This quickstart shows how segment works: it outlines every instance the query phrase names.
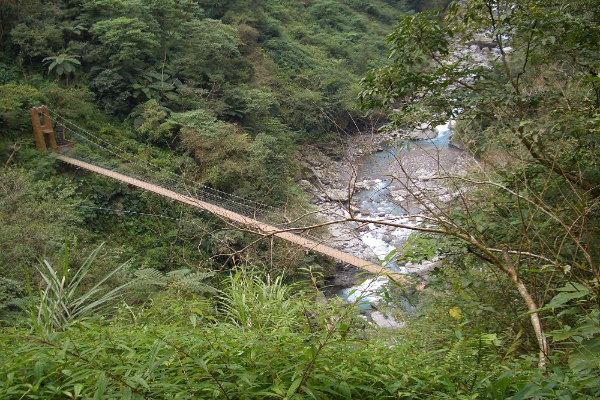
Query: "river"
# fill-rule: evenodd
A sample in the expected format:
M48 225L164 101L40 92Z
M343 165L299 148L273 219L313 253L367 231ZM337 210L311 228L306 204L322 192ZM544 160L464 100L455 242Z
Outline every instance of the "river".
M382 151L363 156L358 163L356 180L363 189L354 194L355 204L362 217L379 220L394 218L404 224L418 224L422 222L412 214L418 212L418 206L408 201L404 202L402 195L403 184L401 179L393 179L389 177L399 158L418 152L422 154L418 159L431 154L450 153L450 159L459 154L459 150L449 148L449 139L452 133L449 124L436 126L437 138L426 140L417 140L386 144ZM409 270L405 267L396 263L393 257L390 261L386 261L386 257L394 250L400 251L413 231L409 229L397 228L374 224L370 224L367 230L360 234L360 240L371 249L378 258L383 266L393 271L408 274ZM371 305L381 300L381 291L387 284L387 278L379 277L364 280L361 284L338 291L337 295L348 301L353 302L360 298L359 302L362 308L369 309ZM427 170L433 168L431 163L424 162L418 172L436 172Z

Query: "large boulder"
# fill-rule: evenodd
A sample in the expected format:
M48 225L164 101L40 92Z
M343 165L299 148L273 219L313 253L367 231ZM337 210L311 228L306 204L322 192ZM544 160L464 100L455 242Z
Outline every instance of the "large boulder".
M467 46L477 46L480 50L487 49L487 52L488 51L496 47L498 47L498 43L492 38L484 35L478 34L476 34L471 41L467 43Z
M346 202L348 201L349 197L348 191L346 190L340 189L336 189L330 188L332 189L325 189L325 194L331 201Z
M395 319L378 311L370 312L370 316L372 324L373 325L379 328L395 329L399 329L403 328L404 324L395 320Z
M428 140L436 138L438 136L438 132L428 123L424 123L409 133L409 139L414 140Z

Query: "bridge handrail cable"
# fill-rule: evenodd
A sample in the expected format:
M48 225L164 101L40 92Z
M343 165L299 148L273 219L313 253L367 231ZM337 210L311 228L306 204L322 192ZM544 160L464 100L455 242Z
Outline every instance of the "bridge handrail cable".
M99 148L129 163L131 163L142 169L152 173L163 172L178 179L164 177L160 177L159 180L166 181L177 186L182 185L185 190L185 194L189 194L191 190L195 197L202 198L218 204L227 204L227 208L231 209L256 219L257 217L257 211L270 211L270 223L280 228L289 229L291 220L285 218L274 224L272 220L274 216L281 217L281 213L286 213L282 209L263 203L248 199L212 188L189 179L175 173L128 152L88 131L75 123L71 122L54 110L48 110L52 115L51 120L61 124L67 130L78 137ZM134 161L122 155L125 154L141 162ZM98 163L98 160L86 160L86 162L94 163ZM148 183L153 183L146 179L140 179ZM95 141L102 142L105 146L101 145ZM311 235L304 233L304 236L311 237ZM115 169L109 167L110 171ZM184 183L189 181L191 184ZM109 149L114 148L116 151ZM84 134L78 130L85 132ZM77 156L81 158L85 157Z
M263 208L269 208L277 211L284 212L284 210L268 204L249 199L230 193L225 192L205 185L197 182L168 170L162 167L140 157L130 153L107 141L95 135L79 125L67 119L52 109L48 109L49 112L57 117L55 118L50 117L52 121L60 123L72 133L84 138L100 147L104 148L105 150L110 151L87 138L85 138L81 132L101 142L105 145L116 149L120 152L128 155L151 167L176 177L179 179L189 182L191 186L196 186L204 190L212 191L228 197L233 197L243 201L255 204ZM126 161L134 163L143 168L141 165L116 153L112 152L111 153ZM64 125L64 123L69 124L80 131L77 131Z

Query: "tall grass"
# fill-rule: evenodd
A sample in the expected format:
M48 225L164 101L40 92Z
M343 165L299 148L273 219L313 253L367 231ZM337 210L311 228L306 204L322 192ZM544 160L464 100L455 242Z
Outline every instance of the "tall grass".
M93 250L81 266L73 271L69 266L69 258L68 245L64 245L64 254L57 269L53 268L51 264L46 260L41 261L38 270L42 278L43 284L39 287L39 292L35 296L30 284L28 286L30 301L26 310L27 321L36 332L48 334L54 332L63 330L71 322L95 314L101 313L114 300L119 296L123 289L129 285L131 281L116 287L104 293L104 285L109 279L129 265L129 262L123 263L97 281L90 289L84 290L79 289L85 278L92 269L93 264L104 243Z

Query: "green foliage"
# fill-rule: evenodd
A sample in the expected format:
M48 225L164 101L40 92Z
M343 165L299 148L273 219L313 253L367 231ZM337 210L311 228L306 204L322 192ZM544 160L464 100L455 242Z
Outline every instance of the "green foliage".
M98 97L104 112L115 115L124 114L131 106L131 102L133 97L132 88L125 78L119 74L117 70L109 69L105 69L92 79L89 85L90 89L94 91Z
M199 301L167 298L158 300L154 306L136 314L133 321L136 327L147 326L144 333L126 326L132 322L126 313L109 325L89 320L71 325L64 334L59 332L46 339L11 336L20 349L10 344L10 366L25 366L34 354L42 361L36 371L30 369L24 374L6 370L0 376L3 398L10 398L28 393L51 398L78 391L83 396L103 395L108 396L170 396L182 390L192 397L213 396L259 398L266 396L285 397L303 397L309 393L337 397L354 392L358 396L362 393L386 393L382 383L367 384L366 377L352 376L352 367L360 368L367 360L365 351L355 347L352 340L341 338L340 333L349 330L344 316L336 322L333 310L312 305L308 323L305 316L309 301L302 294L290 296L278 281L272 286L253 279L251 284L238 276L234 281L235 294L254 299L252 304L268 307L269 314L260 313L260 309L253 309L256 325L242 329L235 325L218 319ZM348 365L336 365L332 356L353 347L357 358L348 361ZM225 307L235 307L237 299L224 294L222 301ZM349 381L340 388L331 385L331 379ZM8 350L6 336L2 336L2 350ZM52 357L53 352L63 350L65 357ZM376 345L387 355L391 355L385 346ZM68 344L56 346L59 340L67 340ZM264 317L273 322L261 324ZM21 361L14 365L18 353ZM98 334L107 339L98 341ZM359 383L364 379L365 387Z
M99 41L104 45L106 54L109 60L109 66L113 68L118 65L119 67L132 72L144 65L144 61L153 55L159 43L147 24L136 18L122 17L108 20L100 21L93 25L90 32L97 36Z
M244 271L239 271L230 277L228 286L221 297L223 305L223 314L234 324L243 329L261 329L276 328L280 329L295 320L296 316L302 312L303 304L284 301L291 294L291 287L284 285L282 275L271 280L267 275L266 281L257 275L249 275Z
M57 75L60 76L64 75L67 76L75 72L76 68L82 64L77 60L77 56L75 56L63 53L58 55L45 58L42 63L48 64L48 71L53 72Z
M525 371L516 373L508 371L495 380L492 387L494 395L506 395L511 389L516 392L512 398L532 399L537 398L594 398L600 396L600 322L599 318L600 312L596 306L596 300L589 290L588 286L572 283L558 289L558 294L544 307L556 313L556 317L563 319L561 326L548 334L555 343L555 351L550 358L552 365L547 374L532 375Z
M405 353L402 349L379 340L358 340L354 330L356 326L349 311L331 308L322 303L315 303L303 293L292 295L278 281L271 284L237 274L232 280L232 292L228 291L220 298L226 313L214 315L202 300L175 298L171 295L156 298L153 306L132 315L125 312L109 324L93 320L85 320L71 326L64 332L57 332L47 339L23 335L16 331L0 336L0 348L10 361L8 370L0 372L1 394L8 399L24 395L57 398L77 392L83 397L94 396L170 397L184 392L186 397L265 398L347 397L391 398L410 381L381 379L379 374L385 371L397 376L403 367ZM241 317L236 307L243 298L251 319ZM229 313L232 309L236 316L232 324L224 319ZM253 321L240 330L239 321ZM38 360L35 368L27 368L34 358ZM62 357L53 356L61 351ZM346 357L349 351L354 357Z
M451 2L451 0L406 0L407 5L416 11L422 11L431 10L442 9L448 6Z
M388 39L390 63L383 68L372 70L363 81L363 90L359 97L367 111L390 113L394 125L411 129L426 121L435 124L459 118L458 139L466 149L477 155L481 168L466 178L448 178L447 183L466 190L450 207L430 211L429 216L446 236L441 238L426 234L409 244L411 256L445 255L444 261L473 275L475 265L492 265L515 286L509 298L518 292L529 311L514 308L515 320L530 319L533 329L513 326L504 333L513 344L509 349L526 353L537 346L541 368L546 359L553 364L552 378L545 380L539 376L529 386L519 381L516 398L536 397L546 393L568 398L579 391L596 396L598 380L588 378L596 372L597 364L584 363L581 381L571 379L576 370L574 364L558 355L572 351L595 356L593 336L596 332L594 317L597 305L584 300L568 314L554 312L558 307L598 294L598 251L597 232L600 219L595 205L600 197L596 173L599 154L596 145L598 89L593 78L598 74L597 40L596 19L588 11L591 3L586 0L569 2L513 1L505 3L472 0L452 3L446 13L432 12L403 16ZM465 289L474 283L470 280L452 285L468 302L450 308L450 316L461 321L475 303ZM570 337L569 331L574 322L586 320L585 328L572 332L579 342L546 344L544 330L561 333L551 339ZM480 312L493 311L499 323L507 325L505 313L498 313L498 307L479 303ZM478 55L474 45L492 47ZM585 29L594 38L590 41L580 35ZM454 330L458 338L464 334L462 328ZM521 339L523 335L535 337L535 341ZM554 390L550 382L562 381ZM480 284L486 280L478 277L474 280Z
M63 37L62 30L57 26L52 23L39 23L39 20L37 24L21 23L15 26L11 31L11 40L13 44L19 47L21 56L27 59L38 59L50 56L54 54L65 47Z
M17 134L30 131L30 125L29 108L44 102L46 97L41 91L29 85L13 83L8 83L0 86L0 134L4 137L16 136Z
M85 318L47 337L33 336L17 328L5 329L0 336L0 350L7 361L0 373L0 393L6 400L24 396L54 399L79 393L80 397L100 396L142 398L146 397L289 398L408 398L412 399L449 398L453 399L566 397L593 398L597 393L597 368L555 368L546 374L527 369L528 360L502 361L499 351L500 340L497 334L467 331L457 340L452 330L440 329L432 332L431 325L413 325L407 330L397 333L397 338L381 335L363 326L354 309L318 301L306 293L293 291L278 279L271 280L241 271L228 278L217 304L172 289L155 296L142 310L125 307L111 320ZM442 317L447 309L438 309L432 304L428 314L437 328L456 324ZM435 340L448 341L448 347L434 352L426 346L435 345ZM433 333L437 336L433 339L422 341Z
M403 125L414 126L435 114L435 119L432 124L443 123L452 114L454 94L447 91L457 77L452 64L442 68L429 62L431 55L438 54L442 57L449 55L450 36L441 24L443 16L436 13L422 13L403 17L387 40L391 50L389 52L392 64L381 69L370 71L361 83L365 88L360 94L359 98L364 108L369 109L400 107L393 115L398 119L401 115ZM473 73L467 66L463 71L465 75ZM440 79L443 75L446 79Z
M64 167L33 152L27 108L45 103L100 137L166 169L244 197L292 208L304 201L293 186L299 172L294 160L298 144L317 140L336 124L347 127L360 115L354 104L358 77L386 60L380 39L397 13L405 9L402 1L236 1L222 2L86 0L79 2L19 2L23 9L16 13L11 2L1 8L2 18L4 60L15 67L0 77L0 116L2 135L2 160L32 171L3 170L0 209L1 264L0 311L8 324L15 324L15 307L23 300L25 275L36 287L36 255L66 268L56 255L66 237L76 264L91 265L81 258L100 240L109 242L108 256L98 259L78 288L85 298L90 291L120 287L125 277L115 275L101 283L124 258L136 256L132 263L140 284L122 293L126 301L115 318L101 319L93 313L65 324L56 310L79 297L77 293L67 299L56 295L64 273L66 283L74 275L42 265L49 285L42 289L35 319L46 328L56 323L62 329L44 337L20 328L5 329L0 337L4 364L0 371L0 398L220 397L241 398L419 398L485 396L486 377L499 371L491 365L500 362L493 334L504 341L512 336L464 323L489 305L483 301L447 304L460 309L464 319L456 321L443 309L445 328L433 335L447 346L445 351L425 356L418 342L426 337L399 332L393 337L376 334L349 308L314 300L315 296L284 285L281 278L264 278L247 273L235 274L223 283L214 302L198 297L218 286L205 268L227 268L241 261L218 255L244 250L253 240L215 220L103 178ZM311 255L291 261L287 245L262 242L243 252L255 270L268 269L275 276L285 269L289 280L298 279L297 266L326 262ZM76 67L78 81L69 89L40 77L45 57L52 71L62 77ZM91 158L100 156L90 147L78 144L75 153ZM149 298L148 304L139 309L131 306ZM103 113L128 119L121 123ZM42 8L28 18L26 10ZM514 384L505 393L523 389ZM135 169L112 161L114 167Z
M152 142L156 143L160 143L169 138L172 137L172 131L168 129L165 123L168 115L168 110L160 106L159 102L156 100L150 100L140 106L132 114L135 118L134 122L135 130Z
M80 214L69 206L80 201L74 198L75 187L67 181L52 177L51 173L55 166L46 164L45 168L38 167L37 173L47 178L41 181L33 172L26 172L16 169L4 169L0 171L0 238L0 274L4 277L24 281L27 276L33 277L34 266L37 264L36 257L42 257L50 259L51 255L59 253L63 239L73 239L78 236L84 241L87 234L77 226L81 219ZM64 212L64 207L68 207L69 212Z
M473 143L481 150L517 151L521 148L528 153L533 161L597 197L593 175L585 171L596 169L589 162L597 157L589 145L593 142L598 88L589 77L596 75L597 57L592 49L597 41L597 31L588 29L596 23L587 11L588 3L583 0L569 3L565 9L560 2L511 2L512 6L499 7L496 15L488 11L494 8L494 2L475 1L452 5L447 14L425 13L404 17L388 38L391 62L388 67L372 71L363 82L365 88L360 97L366 108L393 108L395 121L407 126L414 126L425 120L435 123L455 118L458 110L464 123L461 138L465 143ZM497 47L497 55L489 57L485 66L474 61L469 53L449 54L457 46L475 42L482 37L476 32L491 29L485 40ZM583 39L579 32L587 29L595 39Z
M391 16L405 9L401 4L392 6L377 0L364 4L350 0L335 4L327 1L317 1L302 5L294 1L257 3L243 1L218 4L208 2L192 3L166 0L140 4L115 0L87 0L79 4L60 2L44 8L45 12L38 11L34 1L26 2L17 9L7 5L7 24L2 26L10 29L9 46L14 56L19 49L23 67L39 71L39 62L45 57L59 76L68 74L75 67L83 73L79 77L88 83L107 113L125 116L137 105L151 98L158 98L162 105L176 112L184 111L190 102L176 90L178 81L184 88L210 95L190 108L208 108L206 102L226 104L226 112L216 112L220 118L240 120L249 119L238 101L249 97L236 95L242 85L248 85L241 90L250 93L257 90L272 94L271 104L283 104L291 96L294 101L283 110L261 108L272 118L277 117L285 125L292 125L294 130L321 133L331 127L331 123L312 123L312 118L294 118L294 105L302 103L302 91L307 82L317 82L334 72L348 71L352 75L335 90L345 99L351 99L356 89L352 85L367 67L378 65L383 58L379 38ZM355 113L353 103L336 101L304 105L314 114L319 115L319 106L336 118L348 112ZM261 131L260 122L252 121L247 126L254 132ZM200 6L204 7L213 19L207 18ZM344 65L336 62L342 57L348 62ZM41 32L31 26L42 26ZM271 59L281 66L272 65ZM29 17L26 13L36 9ZM80 67L72 58L82 63ZM328 58L336 61L328 64ZM321 88L310 88L319 92Z
M313 296L284 285L281 278L271 279L241 270L227 279L216 304L189 294L188 284L196 281L184 270L167 275L150 269L136 273L147 282L169 288L139 310L124 306L111 321L94 318L78 320L47 336L34 336L18 328L5 329L0 335L0 349L8 362L0 372L0 394L7 399L22 397L61 398L78 393L82 397L101 395L111 397L176 397L178 393L185 393L184 397L277 398L471 398L512 398L567 397L592 398L598 394L597 334L598 330L597 311L584 320L579 317L574 336L559 336L571 329L567 327L554 333L555 340L572 340L581 344L577 352L565 352L570 366L558 364L545 374L529 369L530 360L518 358L515 353L504 354L503 341L512 340L489 315L487 326L475 322L477 307L471 307L476 295L486 297L495 293L472 284L486 279L485 272L476 278L471 274L440 276L431 290L422 294L419 315L412 316L406 329L392 336L379 334L365 327L353 308L316 300ZM572 315L571 308L590 301L589 292L582 287L564 287L560 293L570 293L570 306L560 297L551 303L553 309L561 309ZM445 296L448 280L461 282ZM498 305L502 306L502 293L496 293Z
M117 298L129 283L115 287L108 291L104 290L106 281L126 267L128 263L122 264L114 269L107 275L98 279L91 288L82 291L80 286L90 271L97 255L103 245L96 248L76 271L70 271L68 248L65 243L63 256L58 270L54 269L46 259L42 261L38 270L42 278L38 298L30 290L30 302L27 312L27 322L38 335L49 335L54 332L64 330L69 324L93 314L97 315L113 301Z
M27 327L5 328L0 335L0 397L5 398L353 398L595 398L599 395L597 280L598 239L597 194L598 24L593 1L457 1L446 14L424 13L403 17L389 38L390 63L387 67L380 37L388 32L387 23L408 6L418 10L446 7L448 1L254 1L98 0L43 2L28 0L0 5L0 38L3 50L0 72L1 163L17 167L0 169L0 308L3 324L16 325L16 307L24 302L26 277L36 287L36 256L50 260L41 266L45 279L30 319L51 334L32 336ZM442 253L441 270L419 299L419 310L407 318L407 329L386 335L371 330L351 307L322 301L277 279L235 271L211 301L200 297L218 287L205 267L227 268L241 262L224 255L243 250L252 240L214 220L103 178L69 170L33 152L27 109L45 102L104 139L144 159L220 189L272 204L293 206L302 201L294 187L296 146L318 139L336 124L347 128L360 115L353 103L358 77L371 67L360 99L369 108L396 109L393 119L403 126L445 120L461 111L460 138L490 166L483 177L500 186L471 188L464 196L471 208L462 211L458 202L449 203L448 215L455 225L492 249L522 252L509 260L517 263L518 278L533 294L552 346L545 372L536 371L531 353L537 344L513 281L489 266L490 255L464 240L423 236L409 243L415 260ZM124 278L112 271L122 257L137 254L135 271L142 293L122 292L127 301L111 319L98 318L87 301L122 286ZM313 255L290 261L286 245L261 243L243 254L255 270L265 269L297 280L297 266L314 262ZM467 42L483 31L504 42L505 57L491 60L488 67L473 65L467 53L452 59L457 40ZM44 59L59 77L78 70L78 87L66 88L42 79ZM93 268L82 258L100 237L110 243L110 251ZM86 267L73 273L56 257L66 237L73 259ZM77 145L78 155L100 157L90 146ZM110 114L129 119L118 124L96 108ZM69 324L63 311L74 305ZM150 297L140 309L130 305ZM135 168L112 161L115 168Z
M199 21L190 21L181 26L182 31L189 35L185 41L178 44L177 50L181 53L178 57L174 57L172 63L175 70L181 71L180 76L186 79L209 82L220 85L226 82L234 84L245 78L249 73L249 67L241 57L238 47L241 43L235 28L224 24L220 21L207 19ZM230 69L235 67L237 70Z
M446 261L437 271L428 286L417 298L417 311L405 315L407 329L403 332L405 343L414 346L414 354L429 354L437 360L428 359L426 369L441 383L448 379L452 379L452 390L448 385L435 396L441 398L456 396L458 392L465 396L477 396L485 398L551 398L593 398L598 394L600 382L598 378L598 310L590 307L591 296L583 285L569 285L561 289L558 293L568 293L571 300L562 306L558 306L565 298L561 295L551 302L559 307L560 317L564 318L570 315L572 319L569 324L549 333L554 343L553 352L548 359L550 364L545 372L537 371L532 367L537 359L527 354L528 342L534 340L533 334L527 332L527 313L523 306L513 300L517 295L507 279L502 278L473 258L470 266L464 266L460 269L452 268L454 261ZM418 391L433 387L432 381L416 385ZM440 367L440 371L432 372L432 363ZM548 316L545 322L550 323L554 316ZM408 375L418 373L412 368ZM458 374L458 378L446 374ZM550 309L555 306L546 305Z
M19 311L26 306L25 300L26 296L26 287L22 282L0 276L0 325L11 325L18 315Z
M13 81L17 80L18 76L18 74L15 68L7 65L1 62L0 63L0 85L3 85L12 81Z
M164 273L153 268L138 269L134 272L137 278L135 284L140 285L157 286L164 290L180 291L184 291L197 294L215 294L217 290L204 282L202 282L216 274L212 272L193 272L189 269L184 269L174 270Z
M289 157L294 149L292 142L278 131L276 123L270 129L273 136L266 134L259 134L253 139L233 125L218 120L206 110L200 109L181 113L172 113L168 119L159 125L155 122L154 132L166 137L170 135L177 135L183 147L194 157L202 175L202 180L222 190L233 191L247 197L260 199L269 203L274 203L285 199L290 188L290 178L295 171ZM252 112L252 106L248 105L248 112ZM263 195L269 193L268 197Z
M224 102L226 106L223 112L223 114L239 120L243 124L245 128L252 132L253 131L263 129L268 129L268 121L273 111L277 109L278 103L273 93L267 90L251 88L243 86L230 89L224 92Z
M134 89L132 97L136 98L142 93L147 99L158 98L175 101L180 97L175 92L177 87L182 85L178 79L172 79L169 72L164 70L160 73L153 71L142 74L139 79L132 78L133 83L132 88Z

